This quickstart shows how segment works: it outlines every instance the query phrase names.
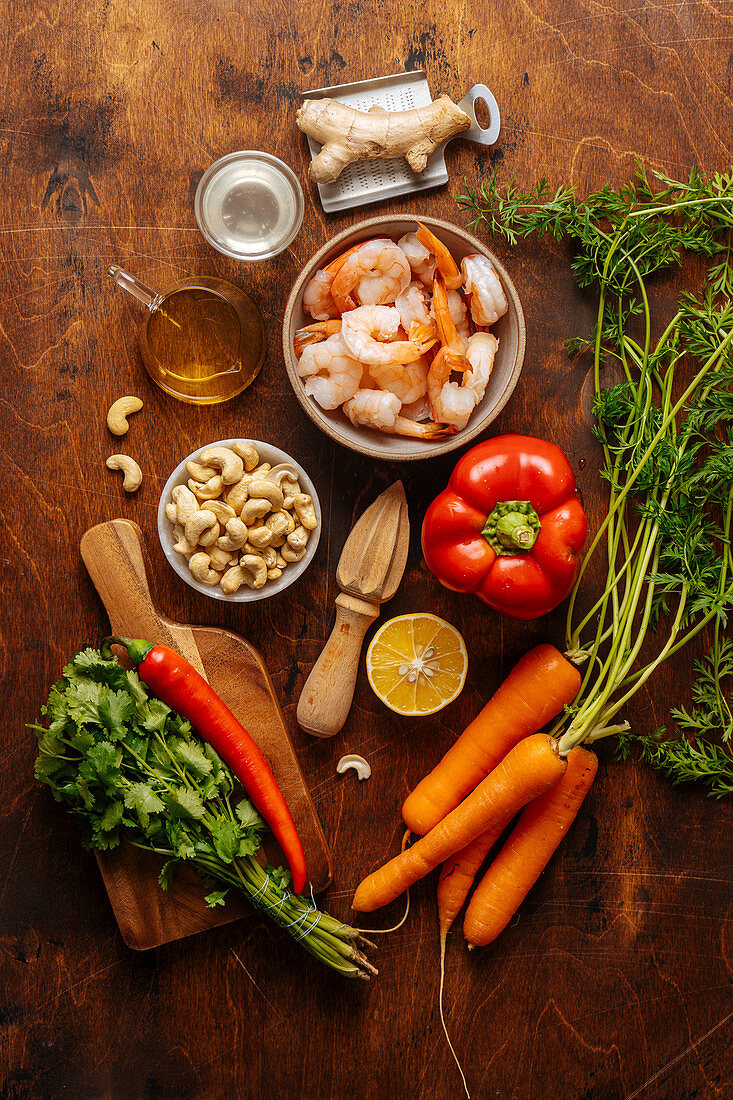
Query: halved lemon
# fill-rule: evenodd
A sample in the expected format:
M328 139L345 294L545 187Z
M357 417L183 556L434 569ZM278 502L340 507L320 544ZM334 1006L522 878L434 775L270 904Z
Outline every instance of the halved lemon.
M398 616L384 623L374 636L368 648L366 660L368 680L376 695L392 710L403 715L428 715L443 709L459 695L465 684L468 662L464 640L458 630L443 619L429 613L418 613Z

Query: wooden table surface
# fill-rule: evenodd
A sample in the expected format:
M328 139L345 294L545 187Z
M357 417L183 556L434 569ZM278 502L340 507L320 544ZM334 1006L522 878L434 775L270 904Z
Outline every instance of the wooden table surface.
M433 92L461 97L473 82L488 82L502 109L502 137L491 151L456 141L446 155L452 183L438 191L364 210L422 212L468 224L452 198L464 175L475 183L494 169L527 184L542 174L586 188L630 177L635 157L670 174L724 170L732 163L733 3L432 0L422 5L374 2L177 0L10 3L2 11L0 303L2 510L0 653L4 678L0 874L2 1096L95 1098L454 1098L462 1093L439 1026L434 880L414 890L409 922L379 944L377 981L350 985L322 969L276 928L256 916L148 954L134 954L121 943L93 857L81 849L74 824L32 778L35 738L28 729L69 654L106 633L105 617L79 559L78 540L88 526L119 515L139 522L151 550L158 606L173 618L240 631L265 654L334 855L335 881L323 901L344 918L359 877L399 848L401 800L532 643L562 639L562 613L526 625L513 623L439 587L422 564L418 533L424 508L452 469L452 459L398 466L364 460L334 444L305 418L292 393L278 348L284 300L301 266L327 237L363 215L325 216L307 183L304 227L290 249L274 261L247 268L212 252L196 230L192 198L203 171L216 157L238 148L260 148L285 158L304 182L308 150L293 121L299 94L306 89L424 66ZM493 948L468 956L458 930L449 939L445 1001L451 1032L476 1097L636 1099L732 1096L731 809L692 789L676 790L638 763L613 764L607 752L597 783L565 843L510 929ZM430 609L463 631L471 658L467 685L459 701L431 720L399 719L377 701L361 673L349 722L339 738L319 742L294 729L296 698L332 624L336 561L352 521L398 475L405 481L414 530L406 576L387 614ZM175 578L156 543L155 510L160 489L180 457L210 440L239 434L273 441L305 463L320 491L327 525L313 567L296 587L245 610L202 598ZM240 399L209 409L178 404L148 383L134 343L140 310L105 277L109 264L119 262L159 289L193 273L215 273L241 283L256 297L266 318L270 351L260 377ZM592 326L594 300L575 291L563 246L497 247L520 289L527 319L528 349L521 383L494 430L532 432L556 440L570 456L595 528L604 500L588 415L587 360L568 364L561 341ZM142 491L130 500L103 462L114 446L103 421L110 401L128 392L146 400L125 443L145 471ZM660 675L627 716L645 730L665 722L670 699L688 697L690 655ZM335 776L335 762L344 751L363 752L374 768L368 784ZM689 269L667 281L671 293L696 283Z

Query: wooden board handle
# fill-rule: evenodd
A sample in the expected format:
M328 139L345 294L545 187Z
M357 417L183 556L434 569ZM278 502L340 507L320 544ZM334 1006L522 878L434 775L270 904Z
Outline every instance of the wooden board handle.
M153 605L147 579L142 533L137 525L127 520L117 519L97 525L84 533L80 545L81 556L109 617L112 634L146 639L154 643L168 644L183 656L206 678L206 674L190 627L175 623L159 613Z
M297 714L299 725L308 732L318 737L330 737L339 732L345 723L353 700L362 645L368 627L379 616L379 606L342 593L336 599L336 619L331 635L307 679L299 699Z

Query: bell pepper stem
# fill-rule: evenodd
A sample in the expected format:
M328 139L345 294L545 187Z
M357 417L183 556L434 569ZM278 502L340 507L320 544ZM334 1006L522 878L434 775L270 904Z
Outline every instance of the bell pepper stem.
M541 522L538 514L529 501L505 501L497 503L487 519L482 532L483 536L498 556L530 551L534 545L541 526Z
M112 656L110 647L114 644L125 648L132 663L135 667L139 666L148 654L154 647L154 643L141 639L132 639L116 636L109 636L103 640L100 649L103 656L107 659Z

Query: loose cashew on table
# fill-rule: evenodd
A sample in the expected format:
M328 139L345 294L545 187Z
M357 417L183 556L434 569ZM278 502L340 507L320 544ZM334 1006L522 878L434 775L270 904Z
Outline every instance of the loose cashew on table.
M116 436L122 436L126 434L129 428L127 417L143 408L142 400L134 396L123 396L114 402L107 412L107 425L110 432Z
M174 550L186 558L193 578L204 585L219 585L225 594L235 594L242 586L258 589L279 578L287 566L302 559L311 533L318 525L313 498L301 490L297 468L289 463L261 463L258 452L250 443L238 442L230 447L208 447L186 464L187 484L175 486L165 507L166 516L173 526Z
M116 454L109 457L106 461L106 466L112 470L120 470L124 472L123 488L126 492L131 493L135 492L140 487L142 480L142 472L136 461L129 456L120 454Z

